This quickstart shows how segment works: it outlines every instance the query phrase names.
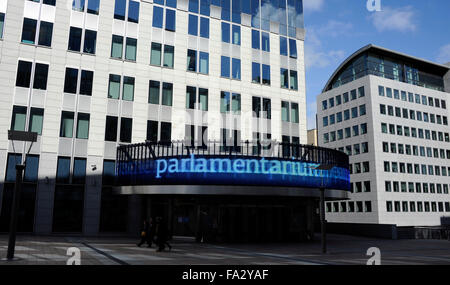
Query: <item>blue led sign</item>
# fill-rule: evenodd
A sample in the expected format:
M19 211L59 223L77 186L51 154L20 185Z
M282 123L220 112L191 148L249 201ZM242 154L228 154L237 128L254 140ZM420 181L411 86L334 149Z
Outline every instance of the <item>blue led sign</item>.
M122 163L118 164L118 174L121 184L142 185L237 185L260 186L307 187L317 188L322 186L329 189L350 190L350 174L347 168L335 167L330 170L319 170L315 169L320 164L285 159L269 158L236 157L214 156L196 156L192 155L188 157L170 157L153 160Z

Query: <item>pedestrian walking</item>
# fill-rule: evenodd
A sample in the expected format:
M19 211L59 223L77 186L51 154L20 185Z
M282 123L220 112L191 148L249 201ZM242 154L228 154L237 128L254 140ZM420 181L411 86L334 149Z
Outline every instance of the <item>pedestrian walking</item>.
M149 230L149 225L147 221L145 220L144 219L140 232L141 239L140 242L136 245L139 247L141 247L141 245L147 242L148 242Z
M157 217L156 228L156 244L158 245L158 249L157 252L158 252L164 251L166 244L171 251L172 247L168 242L168 231L167 226L164 220L160 217L158 219Z

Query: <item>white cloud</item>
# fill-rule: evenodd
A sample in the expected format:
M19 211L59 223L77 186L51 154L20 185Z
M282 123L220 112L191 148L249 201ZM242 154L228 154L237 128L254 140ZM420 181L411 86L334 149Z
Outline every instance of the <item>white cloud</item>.
M441 47L439 51L439 54L437 58L437 62L440 63L445 64L450 62L450 44L448 44L446 45Z
M313 11L317 11L321 10L322 7L324 3L324 0L303 0L304 11L308 12Z
M306 68L316 67L317 68L324 68L332 64L336 64L344 59L345 53L343 50L334 50L332 49L325 51L323 47L322 42L320 38L321 36L330 37L337 37L343 34L347 34L350 29L351 31L352 25L347 23L331 20L324 25L318 28L315 27L307 28L305 43L305 64Z
M412 7L408 6L396 8L392 8L387 6L383 6L382 11L378 12L374 12L370 17L371 20L376 29L380 32L387 31L412 32L416 30L417 26L415 21L417 20L416 13Z

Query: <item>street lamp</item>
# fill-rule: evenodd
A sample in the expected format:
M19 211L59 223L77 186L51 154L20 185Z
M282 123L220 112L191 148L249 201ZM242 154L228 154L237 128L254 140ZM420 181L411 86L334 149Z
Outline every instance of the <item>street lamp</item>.
M320 199L320 210L321 232L322 253L327 253L326 234L326 229L325 208L325 199L324 194L325 190L324 179L323 175L321 175ZM332 170L335 166L336 165L326 164L320 164L319 166L313 167L309 167L316 170L328 171Z
M21 190L22 186L23 174L25 167L25 146L23 152L21 156L21 163L15 165L16 172L16 176L15 187L13 194L13 201L11 213L10 227L9 242L8 240L7 261L13 261L14 257L16 238L17 224L18 216L18 212L20 204L20 198ZM8 130L8 140L11 140L14 152L15 154L14 141L20 141L27 142L31 142L28 151L26 154L27 156L30 151L33 143L37 141L37 132L30 132Z

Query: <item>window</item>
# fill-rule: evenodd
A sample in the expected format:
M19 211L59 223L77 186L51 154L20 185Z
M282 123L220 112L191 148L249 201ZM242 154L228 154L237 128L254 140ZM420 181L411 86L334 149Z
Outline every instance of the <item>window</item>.
M197 58L197 52L194 50L189 50L188 48L187 55L187 70L190 71L196 72L197 70L197 61L196 56Z
M120 142L127 143L131 143L132 133L132 119L130 118L126 118L122 117L121 119L120 132Z
M163 17L164 9L158 6L154 5L153 8L153 19L152 26L158 28L163 28Z
M11 124L11 130L20 131L25 131L26 120L27 112L27 108L22 106L14 106L13 108L13 112Z
M56 182L59 183L63 183L67 184L70 183L70 165L71 161L70 157L58 157L57 167Z
M79 70L72 68L66 68L65 79L64 92L67 93L76 94L78 89L78 76ZM78 94L92 96L93 80L93 71L88 71L82 70L81 73L79 92Z
M92 95L93 81L93 74L95 74L91 71L82 70L81 75L80 90L80 94L82 95L86 95L90 96Z
M105 141L117 142L117 133L118 121L118 117L111 116L107 116L106 118L105 137Z
M18 67L16 81L16 85L17 87L21 87L30 88L31 74L32 66L32 62L20 61L18 63Z
M74 113L72 112L63 111L62 113L61 120L60 133L60 137L68 138L72 138L73 137L74 119Z
M209 54L205 52L199 52L199 73L208 74L209 74Z
M124 76L123 81L123 90L122 99L126 101L133 101L134 99L134 87L135 81L134 77L130 77Z
M83 52L86 53L91 54L95 54L96 50L96 43L97 33L96 31L88 30L84 30L80 28L74 27L70 27L69 39L68 50L73 51L80 52L81 50L81 45L82 35L84 31L84 39Z
M26 18L25 17L23 21L22 36L22 40L21 38L22 43L35 44L37 20Z
M163 65L164 67L173 68L174 66L174 46L166 45L164 45L164 58Z
M4 25L5 15L4 13L0 13L0 39L4 38L3 37L3 29Z
M41 21L40 24L39 37L38 41L38 45L50 47L52 42L53 27L53 23Z
M261 75L260 64L258 63L253 62L252 65L252 82L255 83L261 83Z
M125 59L128 60L132 61L136 61L137 42L137 39L129 38L126 39L126 40Z
M77 184L83 184L85 183L86 171L86 159L82 158L74 158L73 175L72 179L72 183Z
M89 125L90 115L88 114L82 113L78 113L77 126L77 136L75 136L79 139L88 139L89 137Z
M280 71L281 81L280 79L281 84L281 88L285 88L288 89L289 87L289 71L287 69L281 68ZM324 101L325 103L325 110L326 108L326 101ZM323 107L324 109L324 106Z
M153 142L157 142L158 140L158 123L159 122L150 120L148 121L147 122L147 140Z
M299 123L299 114L298 103L291 103L291 109L292 123Z
M160 82L154 81L150 81L149 84L149 97L148 102L151 104L159 104L160 90Z
M197 93L197 88L195 87L187 86L186 89L186 109L198 109L204 111L208 111L208 89L200 88L198 88L198 96ZM198 108L197 105L197 101L198 103Z
M120 93L121 76L112 74L110 74L109 77L109 85L108 98L115 99L119 99Z
M263 51L270 52L270 37L268 33L262 32L261 33L262 38L261 43L261 48Z
M114 58L122 59L123 49L123 36L113 35L112 38L111 57Z
M291 70L290 73L290 88L293 90L298 90L298 82L297 71L295 71Z
M260 32L257 30L252 30L252 48L255 49L260 49Z
M161 66L161 65L162 45L159 43L152 43L151 48L151 59L150 64L152 65Z
M241 110L241 95L236 93L230 94L230 92L226 92L222 91L221 94L221 100L220 107L221 113L229 113L230 111L234 114L239 114Z
M270 85L270 66L268 65L262 64L262 83L265 85Z
M37 135L42 135L43 119L44 113L44 109L36 108L31 108L30 119L29 125L29 129L31 132L35 132L39 134Z
M33 89L35 89L46 90L47 88L48 68L50 67L46 64L35 63L35 73L33 85Z
M123 20L124 22L126 18L129 22L138 23L139 21L139 9L140 3L136 1L126 0L116 0L115 2L114 19ZM128 15L126 15L127 7L127 3L128 5Z
M383 86L379 86L379 96L385 96L385 91L384 93L385 90Z
M125 60L134 61L136 61L137 41L136 39L132 38L126 38L125 52L124 50L123 52L123 40L124 40L122 36L113 35L112 39L111 56L113 58L122 59L123 54L125 54Z

